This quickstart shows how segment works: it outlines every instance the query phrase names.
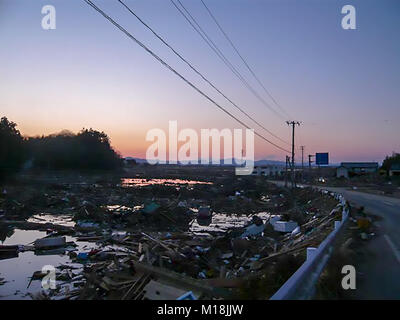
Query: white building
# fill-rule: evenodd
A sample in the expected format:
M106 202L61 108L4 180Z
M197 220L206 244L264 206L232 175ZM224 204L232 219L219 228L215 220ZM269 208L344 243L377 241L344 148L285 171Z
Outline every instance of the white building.
M259 176L278 176L283 175L285 170L283 167L279 166L269 165L271 166L255 166L253 171L252 175Z
M349 176L360 175L375 173L378 171L379 166L377 162L342 162L340 166L337 169L336 175L338 178L343 177L348 178Z

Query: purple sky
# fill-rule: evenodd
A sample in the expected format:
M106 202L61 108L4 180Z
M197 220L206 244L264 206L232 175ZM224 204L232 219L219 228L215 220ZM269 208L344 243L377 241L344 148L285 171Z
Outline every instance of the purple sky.
M293 118L303 122L298 131L296 145L305 145L306 154L328 151L332 162L347 161L380 161L394 150L400 152L400 87L400 2L384 0L341 1L337 0L205 0L217 19L270 92ZM84 127L92 127L108 133L115 148L125 155L144 157L149 142L145 141L146 132L153 128L167 128L169 120L178 120L178 128L242 128L238 124L171 73L81 0L0 0L0 106L1 114L18 123L20 131L25 135L48 134L66 129L77 131ZM124 0L127 4L234 101L266 127L285 140L290 140L290 130L284 121L259 102L238 80L191 28L168 0ZM97 4L158 54L228 109L278 145L287 146L250 122L182 63L115 0L95 0ZM260 94L264 94L210 18L199 0L181 0L226 55ZM256 158L284 160L285 153L256 138ZM341 9L346 3L356 7L357 30L343 30L341 26ZM49 4L56 7L57 30L41 29L42 7Z

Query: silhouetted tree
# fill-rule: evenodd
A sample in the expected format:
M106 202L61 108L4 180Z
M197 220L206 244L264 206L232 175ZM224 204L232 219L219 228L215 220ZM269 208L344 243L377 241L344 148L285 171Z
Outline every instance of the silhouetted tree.
M0 177L5 174L14 172L21 168L25 160L29 159L33 167L45 169L89 169L102 170L115 169L121 167L123 162L120 156L111 146L109 137L104 132L100 132L92 129L83 129L77 134L67 131L63 131L59 133L46 136L28 138L24 139L17 128L16 123L10 121L4 116L0 121Z
M33 159L33 166L38 168L55 169L88 169L105 170L119 168L122 164L122 159L111 147L109 138L104 132L100 132L92 129L84 129L77 134L74 134L68 131L63 131L57 134L33 138L29 138L27 142L29 151Z
M16 127L17 125L13 122L9 121L6 117L2 117L0 121L0 174L2 175L7 172L15 171L22 167L25 157L24 144L24 140L19 131Z
M386 156L385 160L383 161L382 166L381 168L389 172L390 169L393 164L400 164L400 154L398 153L393 152L392 156Z
M92 129L84 129L76 135L78 146L78 153L80 157L80 161L81 167L85 168L106 169L113 169L122 165L122 160L120 156L112 149L109 138L104 132L100 132Z

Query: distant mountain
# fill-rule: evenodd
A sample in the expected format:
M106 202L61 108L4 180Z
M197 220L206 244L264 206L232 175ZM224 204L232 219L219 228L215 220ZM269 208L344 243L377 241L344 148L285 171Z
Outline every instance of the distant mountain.
M147 161L148 160L139 158L131 157L126 157L123 159L128 160L134 160L138 163L147 163Z
M258 166L272 165L277 166L285 166L286 163L284 161L270 160L257 160L259 161L255 161L255 165Z
M256 160L255 162L255 166L276 166L285 167L286 163L283 161L271 160L263 159L261 160ZM219 164L216 165L228 166L236 164L234 160L235 159L221 159ZM133 157L126 157L123 159L130 160L135 160L138 164L142 164L147 163L147 160L145 159ZM340 163L331 163L326 167L336 167L340 166ZM296 167L300 167L301 166L301 162L296 162ZM211 160L209 160L207 165L213 165ZM303 166L308 167L308 162L305 162ZM312 167L316 167L315 163L312 163ZM200 160L199 158L199 164L201 164ZM322 166L325 167L327 166Z
M256 160L254 163L255 166L266 166L270 165L279 166L285 166L285 162L281 161L271 160L262 159L264 160ZM221 159L221 165L229 163L236 163L235 159Z

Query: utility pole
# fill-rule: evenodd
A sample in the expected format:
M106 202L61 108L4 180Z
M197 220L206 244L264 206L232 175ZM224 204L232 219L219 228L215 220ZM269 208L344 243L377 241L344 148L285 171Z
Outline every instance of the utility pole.
M309 161L309 177L311 180L311 164L313 161L312 162L312 157L313 157L315 156L310 154L308 155Z
M290 126L292 126L292 167L292 187L295 187L295 169L294 171L295 166L295 162L294 158L295 154L295 127L296 125L300 126L300 122L298 121L286 121L286 123Z
M288 169L289 168L291 167L291 161L290 157L286 155L285 171L285 187L287 187Z
M303 182L304 179L304 150L305 146L301 146L300 149L301 147L302 157L302 167L301 176Z
M288 163L288 158L290 158L286 155L285 171L285 189L287 186L287 179Z

